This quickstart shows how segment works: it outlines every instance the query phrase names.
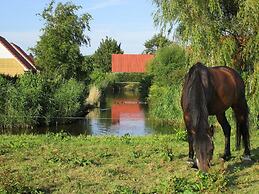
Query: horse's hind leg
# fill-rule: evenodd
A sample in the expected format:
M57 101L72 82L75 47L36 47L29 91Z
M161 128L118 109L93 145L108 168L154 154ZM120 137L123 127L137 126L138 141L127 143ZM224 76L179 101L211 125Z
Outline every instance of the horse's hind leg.
M230 139L231 127L228 122L225 115L225 111L224 113L216 115L217 119L221 126L223 130L225 138L225 148L224 152L223 159L226 160L230 159L231 154L230 149Z
M248 122L248 107L246 101L244 101L244 102L232 107L235 113L236 120L237 124L237 128L236 141L237 148L240 148L241 135L242 135L244 147L244 155L250 157L250 140Z

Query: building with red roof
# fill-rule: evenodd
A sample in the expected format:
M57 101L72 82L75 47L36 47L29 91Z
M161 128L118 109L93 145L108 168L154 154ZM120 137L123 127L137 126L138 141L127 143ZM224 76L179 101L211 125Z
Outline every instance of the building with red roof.
M154 58L154 55L144 54L113 54L112 57L112 72L133 72L142 73L146 72L146 69L148 62Z
M23 74L26 72L37 72L32 56L26 54L20 47L13 43L9 43L6 39L0 36L0 74L4 74L6 75L13 76Z

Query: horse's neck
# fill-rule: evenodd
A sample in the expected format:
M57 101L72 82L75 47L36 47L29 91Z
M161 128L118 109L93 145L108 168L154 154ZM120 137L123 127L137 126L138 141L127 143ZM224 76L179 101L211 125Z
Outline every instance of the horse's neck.
M200 79L198 78L196 78L193 83L193 85L190 89L189 93L190 97L189 99L191 99L189 103L189 109L191 112L193 123L193 124L196 129L198 126L205 125L207 122L208 124L208 114L206 97L205 93L205 89L202 84Z

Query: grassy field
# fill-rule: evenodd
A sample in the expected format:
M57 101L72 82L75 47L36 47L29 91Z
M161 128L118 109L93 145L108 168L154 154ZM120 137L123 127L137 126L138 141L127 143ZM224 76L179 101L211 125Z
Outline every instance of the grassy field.
M182 140L182 134L157 136L135 137L128 136L118 137L98 137L86 136L72 137L65 134L29 135L14 136L10 135L4 135L0 136L0 193L182 193L258 193L259 189L259 131L253 131L251 137L251 142L253 162L242 162L241 158L243 150L239 151L234 151L234 134L232 137L232 159L224 163L219 161L219 156L223 151L224 144L222 131L215 133L215 150L213 162L214 164L207 175L189 167L186 162L187 158L188 146L187 142Z

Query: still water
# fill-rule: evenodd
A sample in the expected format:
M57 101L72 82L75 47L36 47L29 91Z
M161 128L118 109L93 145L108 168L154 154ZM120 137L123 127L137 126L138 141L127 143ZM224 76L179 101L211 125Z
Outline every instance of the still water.
M149 119L148 116L148 105L144 102L139 99L139 93L132 91L125 91L122 91L115 93L110 92L106 94L105 101L101 103L100 108L96 108L91 110L86 116L81 118L77 118L70 124L63 125L59 125L57 120L56 125L49 127L45 127L15 131L11 133L36 133L59 132L65 132L72 135L78 135L82 134L87 135L115 135L120 136L128 134L135 136L141 136L151 134L166 134L173 133L172 129L173 128L163 122L163 125Z

